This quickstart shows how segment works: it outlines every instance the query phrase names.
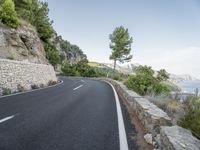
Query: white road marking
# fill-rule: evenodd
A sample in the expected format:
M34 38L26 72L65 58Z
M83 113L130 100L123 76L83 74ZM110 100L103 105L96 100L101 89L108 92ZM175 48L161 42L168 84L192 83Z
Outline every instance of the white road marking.
M83 80L81 80L81 82L86 82Z
M0 123L2 123L15 117L15 115L11 115L13 116L9 116L5 118L0 120Z
M120 150L128 150L128 146L126 133L124 124L124 120L123 119L121 107L117 93L115 90L115 89L112 84L111 84L108 82L107 82L112 88L114 92L116 103L117 110L118 124L119 136L120 146Z
M81 85L77 87L72 90L76 90L82 87L84 85Z

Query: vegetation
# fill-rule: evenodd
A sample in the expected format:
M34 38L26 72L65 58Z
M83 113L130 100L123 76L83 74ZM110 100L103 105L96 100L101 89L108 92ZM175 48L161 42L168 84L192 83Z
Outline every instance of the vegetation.
M29 22L34 26L35 26L41 39L46 42L52 37L54 32L52 26L52 22L48 16L49 11L48 7L48 3L46 2L35 0L15 0L16 9L19 17Z
M18 92L22 92L25 91L24 85L23 87L21 84L18 84L17 86L17 90Z
M63 60L63 57L58 51L55 47L56 46L54 46L50 43L45 43L44 47L46 54L46 56L49 61L54 67L58 64L61 64Z
M131 44L133 41L128 32L128 29L126 29L122 26L118 27L117 27L112 34L109 35L110 41L111 39L110 47L112 50L112 54L110 55L110 59L113 60L114 60L114 71L116 67L116 62L119 61L123 63L124 61L128 61L132 59L132 55L130 55L131 48Z
M133 90L141 95L156 95L164 93L168 93L169 91L168 87L165 84L161 83L169 78L169 77L165 70L161 70L160 73L159 71L157 76L154 76L155 72L154 71L151 67L145 66L139 66L136 70L136 75L131 75L125 83L125 84L128 88Z
M46 53L46 57L53 66L56 67L59 65L63 65L67 60L71 59L71 57L80 57L80 59L87 59L86 55L83 52L78 46L74 45L67 41L63 40L61 36L57 36L57 34L54 30L52 26L53 21L48 16L49 12L48 3L44 1L36 0L1 0L0 3L0 11L1 9L0 16L0 21L4 24L12 28L16 28L20 25L22 26L32 24L30 25L34 26L40 38L43 42ZM60 47L63 52L58 51L58 50L55 46L59 41Z
M69 42L65 40L63 40L61 36L58 36L57 39L57 43L58 41L60 42L60 46L62 50L63 51L68 55L66 56L68 59L73 56L76 56L77 54L82 57L80 58L83 60L88 58L86 56L81 49L76 45L74 45Z
M19 22L16 11L15 10L15 5L13 1L14 0L4 0L2 4L2 8L0 16L0 21L8 26L12 28L16 28L15 29L19 26Z
M83 60L77 63L78 64L73 64L65 63L65 64L62 68L63 75L71 76L75 76L90 77L97 77L101 75L97 70L94 70L96 69L88 65L88 61L87 60Z
M2 88L2 94L5 95L10 95L12 93L11 90L12 89L6 88Z
M200 139L200 98L196 97L194 97L189 103L188 107L186 107L186 109L185 116L180 120L179 125L183 127L184 128L191 130L191 131L193 134L194 135L199 139Z
M51 80L48 82L48 86L51 86L57 84L57 81L53 81ZM41 87L41 86L40 85L40 87Z
M76 70L75 66L68 63L66 63L62 66L61 71L62 69L62 75L69 76L80 76L80 73Z
M41 87L39 85L35 84L31 85L31 88L34 89L39 89Z

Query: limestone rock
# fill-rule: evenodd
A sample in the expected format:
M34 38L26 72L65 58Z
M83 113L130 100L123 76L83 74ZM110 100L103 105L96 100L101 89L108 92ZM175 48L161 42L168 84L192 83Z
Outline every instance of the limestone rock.
M144 138L148 144L153 144L153 140L152 135L148 133L149 134L144 135Z
M163 150L200 150L200 140L199 140L192 135L190 131L178 126L174 126L170 127L166 126L162 126L161 129L160 139L161 141L160 149Z
M46 64L48 63L48 60L46 58L46 54L43 47L43 44L33 26L23 26L18 28L17 30L11 29L3 25L0 25L0 58L12 59L17 60L23 60L27 59L30 62Z

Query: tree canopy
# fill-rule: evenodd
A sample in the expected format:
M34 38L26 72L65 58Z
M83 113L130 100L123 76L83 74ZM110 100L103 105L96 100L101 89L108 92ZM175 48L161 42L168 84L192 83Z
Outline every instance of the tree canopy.
M15 10L15 5L13 1L11 0L4 0L2 4L2 8L0 18L1 22L7 25L12 28L17 28L19 24L19 22L16 11Z
M122 26L120 26L115 29L112 34L109 35L110 41L111 39L110 47L112 50L112 54L110 55L110 59L113 60L114 60L114 71L116 66L116 61L119 61L123 63L124 61L128 61L132 59L132 55L130 55L131 47L131 45L133 41L129 34L128 29L126 29Z

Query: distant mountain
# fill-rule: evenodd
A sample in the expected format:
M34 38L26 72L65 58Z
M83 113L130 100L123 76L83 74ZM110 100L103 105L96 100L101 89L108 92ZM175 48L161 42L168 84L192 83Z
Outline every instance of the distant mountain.
M181 75L170 74L170 79L169 80L174 83L179 83L190 82L197 81L200 80L192 76L187 74Z
M139 66L139 64L126 64L118 65L117 63L116 68L116 70L121 73L130 74L135 72L135 68ZM112 63L102 63L94 62L90 62L89 65L95 67L102 68L106 68L106 69L110 71L108 72L113 72L113 68L114 68Z
M196 81L200 81L200 80L192 76L187 74L181 75L170 74L170 78L169 81L175 84L179 83L190 82ZM136 63L132 64L134 63L130 63L128 64L116 65L116 69L118 72L130 74L134 74L135 70L139 65L140 67L140 64ZM113 64L109 63L103 63L93 62L88 63L92 66L101 68L105 68L111 72L113 71Z

